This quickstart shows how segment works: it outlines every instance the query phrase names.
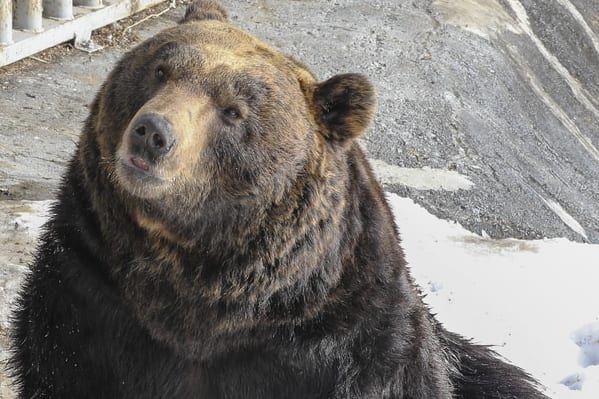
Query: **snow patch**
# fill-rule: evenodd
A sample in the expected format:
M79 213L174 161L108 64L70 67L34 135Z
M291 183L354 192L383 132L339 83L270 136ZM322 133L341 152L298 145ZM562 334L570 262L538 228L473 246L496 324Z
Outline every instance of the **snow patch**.
M407 168L391 165L381 160L369 160L377 176L383 183L388 184L401 185L413 188L419 190L440 190L449 191L468 190L474 186L474 183L469 180L466 176L462 175L457 172L443 169L435 169L427 167L421 168Z
M567 387L571 390L578 390L578 391L582 390L583 384L585 380L585 377L583 373L576 373L569 376L568 376L561 381L560 382L561 384L566 386Z
M9 264L1 265L0 270L0 330L8 330L9 322L10 310L15 297L20 287L23 277L28 269L24 266ZM0 353L0 361L2 356Z
M11 309L22 282L27 272L32 250L41 231L41 226L46 222L51 204L55 201L0 201L0 399L5 389L3 382L2 363L9 357L7 348Z
M582 367L597 366L599 365L599 322L595 322L584 326L574 332L573 339L576 344L581 350L579 358L579 362Z
M599 315L599 269L596 262L599 257L599 245L575 243L564 239L551 239L528 241L511 239L496 240L474 234L456 223L438 219L410 200L388 193L388 199L394 211L402 238L402 243L412 274L426 296L425 300L440 321L450 330L472 338L478 343L494 345L493 349L512 362L528 371L547 388L547 395L555 399L599 399L599 366L584 367L580 364L594 364L598 350L596 344ZM591 323L591 327L578 328Z
M541 197L545 204L571 229L583 237L588 240L588 237L584 229L560 204L555 201Z
M50 200L44 201L23 201L21 207L14 210L16 216L13 222L26 230L28 235L32 238L37 239L41 231L42 226L47 220L51 206L56 201Z

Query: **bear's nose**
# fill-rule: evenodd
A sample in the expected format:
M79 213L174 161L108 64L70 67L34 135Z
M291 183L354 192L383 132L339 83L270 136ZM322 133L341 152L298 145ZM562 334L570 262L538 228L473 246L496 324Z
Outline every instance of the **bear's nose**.
M175 143L175 137L171 123L161 115L153 113L141 115L132 127L131 136L133 152L145 152L149 157L151 161L155 161L164 156L172 149Z

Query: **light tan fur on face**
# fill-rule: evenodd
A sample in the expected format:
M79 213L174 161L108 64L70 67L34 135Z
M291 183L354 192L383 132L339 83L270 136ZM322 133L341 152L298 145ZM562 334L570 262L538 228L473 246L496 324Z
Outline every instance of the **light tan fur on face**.
M269 113L262 126L267 129L276 124L283 126L277 133L279 140L302 142L301 132L309 132L311 128L309 107L316 82L314 76L301 64L262 43L257 39L218 21L205 21L197 24L197 29L185 31L185 40L181 41L181 26L165 32L158 38L153 51L175 41L181 46L165 64L168 72L166 80L156 84L151 73L144 77L148 82L148 87L160 84L130 120L117 147L115 181L125 194L144 200L159 201L158 207L173 203L185 213L215 187L222 188L211 164L214 160L203 156L223 133L222 109L234 104L240 109L250 105L242 95L238 98L232 81L240 76L256 79L271 89L265 101L274 102L279 108L268 107ZM130 162L132 130L139 118L147 114L157 114L163 117L171 124L176 140L172 150L152 165L150 173L159 178L149 184L130 175L123 163ZM153 239L164 240L187 249L191 244L183 237L178 235L169 223L154 214L145 212L143 206L133 205L132 210L134 219ZM286 108L281 109L280 105L286 97L298 100L293 109L298 113L291 116ZM306 99L306 109L302 112L301 96ZM157 63L146 69L152 72ZM278 114L272 112L278 108Z
M129 151L131 130L137 119L143 115L153 113L161 115L172 125L176 140L172 151L163 159L158 162L153 171L156 176L164 180L164 187L158 191L166 190L169 185L175 184L179 181L198 177L191 174L207 142L208 130L215 115L214 107L206 96L195 95L173 84L165 87L138 111L129 125L117 153L117 161L126 162L130 156ZM128 187L128 183L123 176L118 174L118 167L117 174L123 186Z

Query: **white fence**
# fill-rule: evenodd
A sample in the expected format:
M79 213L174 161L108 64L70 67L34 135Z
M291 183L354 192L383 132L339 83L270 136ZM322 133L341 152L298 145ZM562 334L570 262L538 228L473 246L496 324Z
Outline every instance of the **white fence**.
M93 30L135 13L146 8L164 1L165 0L0 0L0 67L11 63L63 42L75 39L80 44L88 41Z

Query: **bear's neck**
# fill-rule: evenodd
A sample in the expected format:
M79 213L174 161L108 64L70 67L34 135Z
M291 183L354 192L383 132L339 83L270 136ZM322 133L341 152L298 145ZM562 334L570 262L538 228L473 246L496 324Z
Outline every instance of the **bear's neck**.
M133 256L137 263L135 269L153 273L160 269L165 277L175 287L179 287L183 295L214 301L214 297L229 302L243 302L254 307L268 302L272 296L283 291L308 289L310 279L317 279L329 286L333 286L339 278L341 269L339 254L343 239L347 232L348 209L347 196L339 187L345 176L329 174L328 180L337 177L335 184L322 177L304 178L288 191L280 201L268 203L261 202L225 204L208 202L201 205L206 211L191 223L189 218L178 219L176 214L165 214L148 206L142 213L137 209L132 217L145 233L138 236L138 245Z

